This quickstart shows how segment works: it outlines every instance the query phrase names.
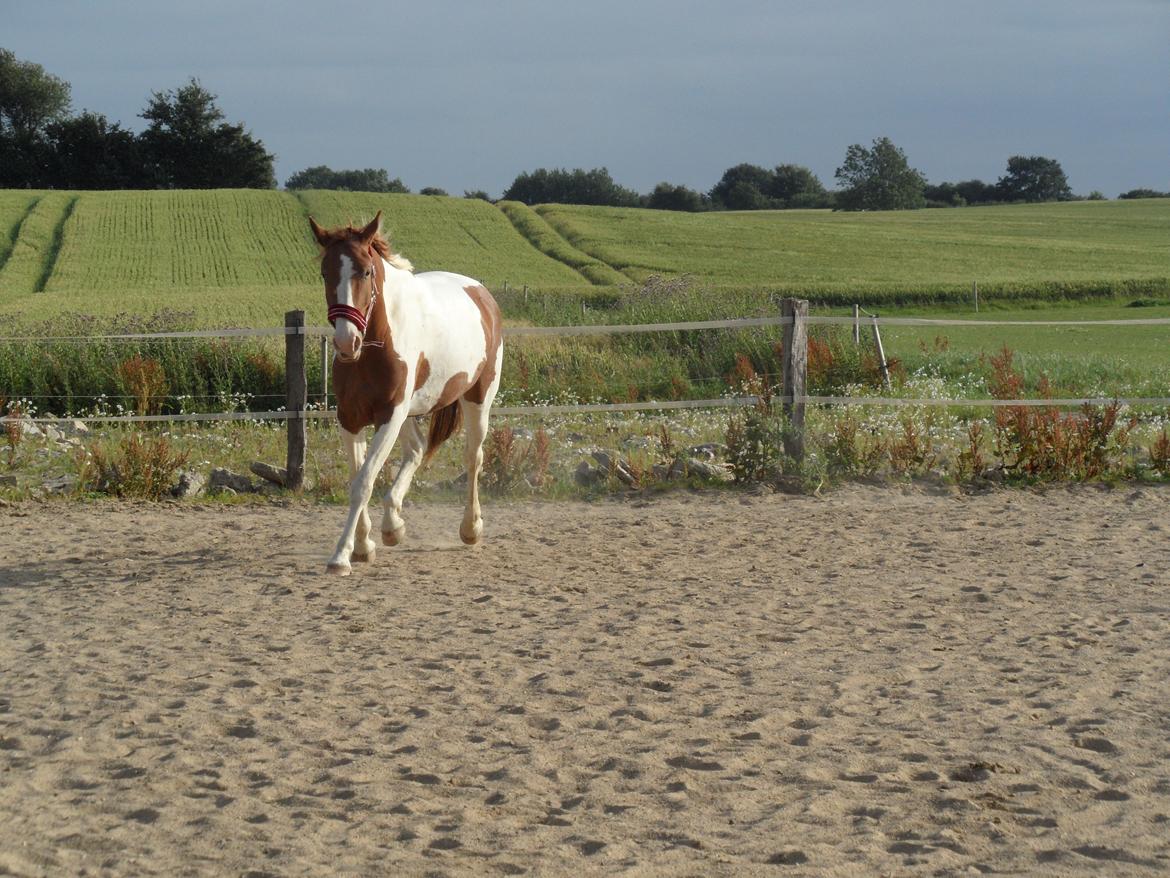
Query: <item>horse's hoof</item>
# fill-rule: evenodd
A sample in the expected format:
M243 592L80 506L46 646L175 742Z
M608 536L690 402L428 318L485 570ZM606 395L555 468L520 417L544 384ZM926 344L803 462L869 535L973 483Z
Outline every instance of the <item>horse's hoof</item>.
M474 545L478 543L482 534L482 520L475 523L471 528L461 525L460 530L460 537L463 543L467 545Z
M396 530L382 530L382 541L384 546L395 546L402 542L405 536L405 526Z
M352 573L352 569L349 564L339 563L330 563L327 567L327 573L332 575L341 576L347 576Z
M375 546L371 545L366 553L361 553L354 551L350 557L351 562L362 563L368 563L374 560L376 552Z

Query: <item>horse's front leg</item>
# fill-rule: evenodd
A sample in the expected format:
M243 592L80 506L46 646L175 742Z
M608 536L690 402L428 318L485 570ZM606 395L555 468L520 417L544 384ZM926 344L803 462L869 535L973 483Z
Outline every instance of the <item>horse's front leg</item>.
M353 552L360 522L365 516L367 533L369 529L367 507L376 478L391 451L406 418L407 406L401 405L396 408L389 421L377 429L364 460L350 485L350 506L344 530L336 549L328 564L328 572L340 575L348 575L351 571L350 558Z
M401 542L405 535L405 523L402 518L402 505L414 474L423 461L427 443L427 439L417 418L410 418L404 427L402 433L403 456L401 468L384 498L384 513L381 526L383 543L388 546L394 546Z
M367 509L363 507L356 526L354 547L350 560L354 562L368 562L374 559L376 551L376 543L368 537L373 526ZM350 467L350 483L351 487L366 456L366 441L361 433L351 433L342 428L341 431L343 444Z

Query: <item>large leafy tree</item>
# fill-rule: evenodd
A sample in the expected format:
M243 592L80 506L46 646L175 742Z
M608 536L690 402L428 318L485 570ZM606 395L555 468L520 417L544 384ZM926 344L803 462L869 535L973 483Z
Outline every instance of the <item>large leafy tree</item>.
M140 137L149 162L155 187L162 188L275 188L274 157L265 150L263 143L247 132L242 124L228 124L215 102L217 97L204 89L194 77L186 85L174 90L153 93L147 108L139 115L150 123Z
M727 169L709 193L713 202L729 210L757 210L774 206L769 194L773 181L772 172L765 168L748 163L741 163Z
M68 82L45 72L41 65L20 60L9 50L0 48L0 132L20 136L29 136L42 131L50 123L65 117L70 107L71 88Z
M772 177L767 193L783 207L794 208L824 207L828 202L828 194L818 177L807 167L791 164L781 164L773 170Z
M45 138L45 129L55 121L65 118L69 110L71 90L68 83L46 72L41 65L19 59L9 50L0 48L0 187L48 186L49 147Z
M995 184L1001 200L1008 201L1041 202L1070 200L1074 195L1059 161L1041 156L1017 156L1008 158L1006 174Z
M843 185L837 196L837 206L845 210L892 210L920 208L926 206L923 191L926 184L925 177L910 165L904 152L886 137L873 140L871 149L856 143L848 147L844 163L835 171L835 178Z

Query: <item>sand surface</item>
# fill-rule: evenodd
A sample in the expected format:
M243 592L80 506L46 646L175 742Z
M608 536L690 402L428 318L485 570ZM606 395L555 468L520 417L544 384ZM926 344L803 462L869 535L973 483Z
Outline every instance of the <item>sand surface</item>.
M1170 490L1121 486L957 497L870 487L848 487L822 498L708 492L591 503L485 502L486 543L471 550L458 543L459 508L432 504L407 509L408 541L342 580L321 574L344 515L338 507L239 508L124 504L24 504L0 508L0 875L553 875L1164 874L1170 863Z

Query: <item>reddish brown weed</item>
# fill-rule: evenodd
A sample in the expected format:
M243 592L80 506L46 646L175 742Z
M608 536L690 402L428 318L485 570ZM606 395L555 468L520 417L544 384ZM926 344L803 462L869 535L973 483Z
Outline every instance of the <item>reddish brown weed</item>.
M1170 435L1164 426L1160 433L1156 436L1153 445L1149 448L1151 463L1158 473L1163 477L1170 476Z
M137 354L117 366L118 379L124 390L135 399L135 412L140 415L157 414L167 390L167 380L162 365L157 361Z

